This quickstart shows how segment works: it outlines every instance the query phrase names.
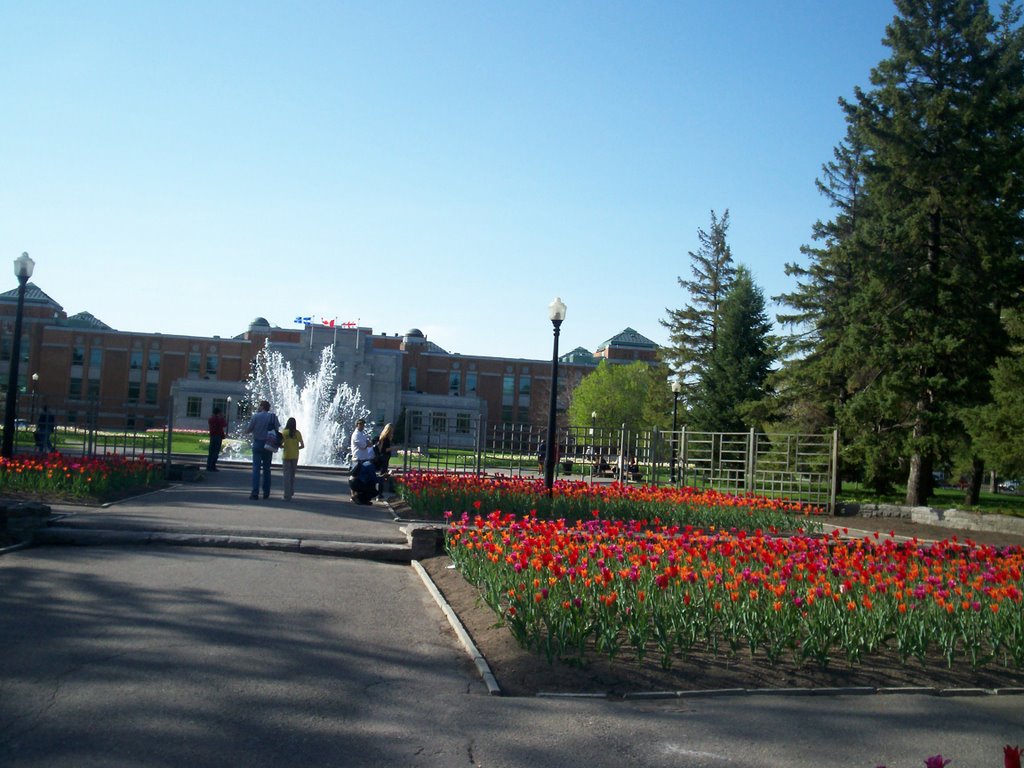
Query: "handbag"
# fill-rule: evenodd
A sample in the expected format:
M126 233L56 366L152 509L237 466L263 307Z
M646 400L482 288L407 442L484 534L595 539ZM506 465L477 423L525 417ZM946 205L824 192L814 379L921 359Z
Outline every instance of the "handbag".
M264 446L266 450L272 453L277 451L281 446L283 438L279 430L275 429L267 431L264 443Z

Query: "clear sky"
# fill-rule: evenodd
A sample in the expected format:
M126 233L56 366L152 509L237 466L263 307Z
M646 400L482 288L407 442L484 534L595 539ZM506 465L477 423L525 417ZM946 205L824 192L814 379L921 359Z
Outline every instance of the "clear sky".
M568 306L559 352L595 347L628 326L661 344L668 338L659 320L688 301L676 278L688 275L699 228L708 229L711 211L730 210L732 256L748 266L768 298L792 287L782 266L799 258L815 220L832 215L814 183L846 129L836 99L867 83L871 68L888 54L880 42L895 11L890 0L738 0L442 2L423 0L352 2L1 0L0 256L12 260L27 250L37 263L33 280L70 314L86 310L120 331L236 336L258 315L286 328L300 315L351 321L391 334L417 327L451 353L551 359L551 329L546 307L557 294ZM17 286L10 265L0 291Z

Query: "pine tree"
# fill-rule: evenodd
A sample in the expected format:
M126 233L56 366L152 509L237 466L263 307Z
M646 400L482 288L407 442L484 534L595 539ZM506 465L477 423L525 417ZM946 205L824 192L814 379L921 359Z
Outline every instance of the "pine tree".
M676 310L666 309L668 318L659 322L669 330L669 345L665 352L666 361L676 371L687 390L692 389L708 356L716 345L722 303L732 283L735 270L726 237L729 225L729 213L727 209L719 219L712 209L710 231L698 230L699 250L690 252L692 280L677 278L679 285L689 293L690 301L684 308Z
M775 348L763 293L755 284L748 269L740 265L736 270L732 285L722 304L716 346L709 354L692 398L690 414L692 425L704 431L737 432L752 426L751 413L768 395L766 381L775 357Z
M965 409L987 397L989 368L1006 348L1006 336L999 320L1001 309L1019 303L1023 276L1020 244L1024 241L1024 205L1022 96L1024 81L1019 13L1006 7L998 21L992 17L986 0L896 0L898 15L888 27L885 41L892 53L871 72L871 90L856 90L853 101L841 100L851 135L862 143L860 209L853 228L837 233L854 262L854 289L845 308L846 336L834 348L849 351L833 355L825 342L828 325L811 350L842 364L824 370L845 377L846 399L837 407L841 424L856 428L863 448L875 448L874 460L895 464L901 453L908 468L907 504L922 504L931 493L932 462L950 439L964 431L959 419ZM842 260L831 261L811 252L814 266L840 279ZM845 367L852 348L861 356L856 368Z

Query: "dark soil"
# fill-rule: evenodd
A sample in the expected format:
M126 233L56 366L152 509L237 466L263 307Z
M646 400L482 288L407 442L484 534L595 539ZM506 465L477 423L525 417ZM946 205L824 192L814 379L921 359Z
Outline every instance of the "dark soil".
M676 659L669 670L662 669L658 653L650 653L641 664L627 647L612 662L591 653L585 663L558 661L549 664L544 654L524 650L481 598L479 591L464 580L445 555L422 561L423 566L453 608L493 672L504 695L525 696L541 693L588 693L620 696L628 693L744 689L865 687L878 688L924 687L939 689L958 688L1024 688L1024 669L1008 669L994 664L975 671L962 662L950 669L937 657L924 664L914 661L902 665L894 654L876 655L851 668L842 658L826 668L812 664L799 665L786 661L771 665L765 659L741 652L731 658L696 651L687 660ZM917 536L922 539L947 538L953 535L991 544L1024 544L1024 537L995 534L967 534L899 521L852 518L834 519L829 521L857 529Z

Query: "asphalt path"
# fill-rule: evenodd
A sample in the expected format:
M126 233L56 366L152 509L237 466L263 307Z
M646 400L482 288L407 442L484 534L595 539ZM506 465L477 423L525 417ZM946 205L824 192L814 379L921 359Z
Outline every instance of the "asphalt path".
M0 766L547 766L609 768L613 766L747 766L751 768L919 766L934 753L953 759L950 768L1000 765L1003 744L1024 743L1024 696L844 695L788 695L784 693L680 699L513 698L491 695L413 567L369 559L304 555L275 550L169 546L70 546L42 545L0 556ZM350 504L340 476L301 476L297 499L248 502L245 471L232 470L104 509L70 509L60 524L95 529L161 526L181 531L203 526L254 533L344 538L349 531L365 540L397 541L402 537L386 509Z

